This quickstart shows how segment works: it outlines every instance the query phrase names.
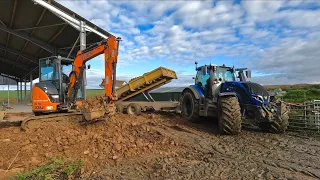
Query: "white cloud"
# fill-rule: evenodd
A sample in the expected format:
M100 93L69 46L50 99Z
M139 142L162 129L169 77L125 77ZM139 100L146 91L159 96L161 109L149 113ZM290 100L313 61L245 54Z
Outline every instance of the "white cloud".
M315 69L320 69L317 62L319 55L317 48L320 44L319 36L320 28L320 10L306 7L320 7L320 1L243 1L239 4L235 4L231 1L166 1L162 2L156 1L110 1L70 1L62 0L58 1L88 19L123 39L120 46L119 66L128 66L152 59L157 59L175 66L193 63L195 59L199 61L217 56L227 56L240 59L236 61L239 66L247 65L253 70L259 71L267 75L254 79L263 83L271 81L283 82L296 83L318 82L315 77L320 76ZM152 29L139 29L139 25L149 25ZM185 76L192 77L192 75L183 74L181 80ZM184 82L193 82L188 80Z

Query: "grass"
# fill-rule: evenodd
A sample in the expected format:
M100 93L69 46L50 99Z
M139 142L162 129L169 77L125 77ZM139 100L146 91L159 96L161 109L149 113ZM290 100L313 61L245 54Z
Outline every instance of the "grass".
M104 94L104 90L102 89L90 89L86 90L86 93L87 97L100 96L98 95L103 96Z
M72 177L74 178L78 178L80 174L80 169L82 168L82 164L81 160L76 159L67 161L63 161L62 159L58 158L49 158L49 162L45 165L25 171L26 172L19 173L15 176L9 179L10 180L27 180L31 179L36 180L41 180L46 179L44 180L59 179L68 179Z
M320 99L320 89L310 88L311 89L294 90L290 90L281 98L286 102L302 102L311 100Z
M87 97L90 97L97 96L102 95L100 96L104 95L104 90L102 89L89 89L86 91ZM17 91L15 90L11 90L13 91L9 91L9 95L10 99L9 100L11 104L16 104L17 102ZM2 102L7 101L8 93L6 90L0 90L0 104L2 104ZM30 92L28 89L26 92L27 102L30 102ZM24 92L23 90L22 97L24 97Z

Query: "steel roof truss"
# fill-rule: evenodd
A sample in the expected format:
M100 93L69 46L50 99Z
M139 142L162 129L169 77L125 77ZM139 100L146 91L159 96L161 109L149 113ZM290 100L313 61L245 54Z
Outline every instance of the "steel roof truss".
M64 12L47 2L42 0L32 0L36 3L48 9L53 13L55 14L63 20L68 23L75 28L80 31L80 27L81 21L71 16ZM88 25L85 25L86 32L87 31L89 31L94 33L105 39L106 39L110 36L113 36L109 33L106 34L106 35L98 31L94 28Z
M5 58L0 57L0 60L5 62L16 66L25 70L29 71L29 68L26 66L16 62L9 60Z
M0 49L1 49L10 53L15 54L19 56L19 55L25 59L30 60L28 61L35 63L33 64L38 64L38 59L32 57L22 53L16 50L0 45Z

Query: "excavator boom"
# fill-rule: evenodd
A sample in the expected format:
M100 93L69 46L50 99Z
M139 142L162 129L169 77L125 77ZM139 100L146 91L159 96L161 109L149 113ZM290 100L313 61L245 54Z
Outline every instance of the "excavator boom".
M99 55L104 54L105 78L107 80L104 85L105 93L106 98L110 101L114 98L114 92L113 83L116 79L116 67L118 52L118 46L119 40L113 37L109 37L108 39L95 44L82 51L78 52L73 63L72 70L69 76L70 80L69 87L68 85L67 92L69 101L71 104L75 104L77 92L79 90L83 75L84 70L86 67L86 62L90 60Z

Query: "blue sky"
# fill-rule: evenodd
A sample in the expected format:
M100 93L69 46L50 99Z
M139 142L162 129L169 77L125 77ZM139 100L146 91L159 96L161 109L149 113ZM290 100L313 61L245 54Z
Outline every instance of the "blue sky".
M119 63L117 71L119 79L128 80L160 66L166 67L177 71L179 79L169 84L171 86L187 86L193 82L194 70L194 61L198 61L200 65L211 63L233 65L237 67L248 67L254 72L252 80L262 84L286 84L309 83L320 83L319 61L320 53L319 49L320 41L320 1L301 1L297 0L291 1L252 1L139 1L124 1L82 0L73 1L65 0L58 0L58 2L111 33L122 38L120 46ZM97 88L103 76L103 57L98 57L89 63L92 68L88 72L88 88Z

